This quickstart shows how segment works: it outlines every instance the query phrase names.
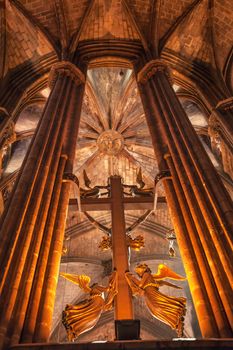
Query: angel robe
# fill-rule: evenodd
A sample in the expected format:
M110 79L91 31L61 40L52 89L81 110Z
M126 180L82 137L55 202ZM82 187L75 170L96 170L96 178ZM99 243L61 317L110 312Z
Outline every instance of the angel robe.
M74 283L78 284L84 291L89 293L89 298L83 300L76 305L68 304L63 312L62 317L62 322L66 329L69 341L74 341L78 336L87 331L93 328L97 323L99 319L102 312L110 310L112 307L114 298L117 293L118 288L117 281L117 273L115 270L109 278L109 282L107 287L102 286L97 284L92 285L92 287L89 287L90 278L85 275L73 275L65 273L61 273L61 276L69 280ZM106 296L104 296L104 292L108 292Z
M107 291L107 288L97 285L91 289L89 298L84 300L80 302L76 305L70 305L68 304L63 312L62 317L62 321L67 331L69 340L73 340L83 333L93 328L97 323L100 317L100 316L104 309L105 303L103 296L102 298L103 292Z
M132 290L134 295L135 294L143 295L145 299L146 304L152 316L156 318L164 323L169 325L173 329L177 331L178 336L182 336L183 330L183 322L185 313L185 309L186 299L182 297L173 297L165 295L159 291L159 285L154 278L151 273L145 271L140 282L129 273L126 274L127 279Z

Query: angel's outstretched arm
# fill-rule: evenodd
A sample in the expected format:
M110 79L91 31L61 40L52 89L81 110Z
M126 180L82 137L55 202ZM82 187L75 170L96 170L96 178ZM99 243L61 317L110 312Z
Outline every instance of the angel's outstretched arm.
M143 295L143 290L140 286L140 281L132 275L133 274L129 272L125 272L125 276L130 288L132 291L133 295Z

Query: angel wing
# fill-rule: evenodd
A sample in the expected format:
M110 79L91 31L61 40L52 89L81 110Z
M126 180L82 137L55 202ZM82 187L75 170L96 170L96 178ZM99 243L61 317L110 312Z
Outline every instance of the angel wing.
M137 296L138 295L143 295L144 292L142 288L140 288L139 283L140 283L138 279L133 276L130 272L126 272L125 275L126 279L131 290L133 295Z
M83 171L83 176L85 185L87 188L91 188L90 187L91 182L87 175L86 171L84 169Z
M146 185L145 184L142 178L142 174L141 167L140 167L138 172L137 175L136 180L139 185L140 188L142 188Z
M160 264L158 267L158 270L156 274L152 274L153 278L156 280L161 280L165 278L168 278L176 280L185 280L186 278L176 273L169 268L165 265L164 264Z
M70 281L75 284L76 284L87 293L91 291L91 289L89 285L91 280L89 276L85 275L79 275L64 273L63 272L59 275L66 279Z
M108 293L105 299L105 303L104 310L107 311L111 309L113 305L113 301L115 296L118 292L118 284L117 271L114 271L111 275L109 279L108 289Z

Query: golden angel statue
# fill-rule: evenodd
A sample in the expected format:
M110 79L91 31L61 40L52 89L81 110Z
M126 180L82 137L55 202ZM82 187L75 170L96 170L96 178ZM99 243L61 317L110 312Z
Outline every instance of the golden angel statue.
M133 274L129 272L125 273L128 283L132 291L133 295L144 296L146 304L152 316L165 323L173 329L175 329L179 337L183 335L183 327L185 311L186 299L182 297L173 297L162 294L159 290L160 287L166 285L174 288L181 289L181 288L171 283L163 280L166 278L177 280L184 280L185 278L177 274L166 266L161 263L158 267L158 272L155 274L153 274L147 264L140 264L136 266L135 271L141 279L139 280L133 276Z
M109 278L109 282L107 287L102 286L96 283L90 286L90 277L85 275L77 275L65 273L60 273L61 276L82 288L86 293L89 293L89 297L83 300L76 305L67 304L63 312L62 317L62 322L66 329L69 342L70 341L74 341L78 336L87 331L93 328L97 323L99 319L102 312L107 311L111 309L113 305L113 301L118 289L117 284L117 273L118 272L114 271ZM106 294L104 297L104 292Z

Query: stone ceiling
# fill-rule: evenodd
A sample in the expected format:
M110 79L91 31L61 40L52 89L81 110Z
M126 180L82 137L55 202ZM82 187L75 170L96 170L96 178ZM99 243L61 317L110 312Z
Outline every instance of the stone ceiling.
M233 10L233 4L231 0L134 0L130 1L124 0L78 0L49 0L45 1L31 0L1 0L0 13L0 42L1 52L0 71L2 76L26 63L37 64L41 58L49 55L53 52L59 56L69 48L77 46L79 42L88 40L119 39L135 41L143 41L145 47L153 47L155 51L168 49L184 58L189 62L196 62L208 64L224 73L231 62L232 52L233 22L232 14Z
M115 68L99 68L88 71L88 82L84 99L76 157L77 161L75 172L79 174L82 169L86 168L88 174L89 167L93 168L93 163L95 163L94 170L92 169L92 176L94 184L101 183L105 177L105 182L110 174L114 172L123 176L125 182L131 182L136 180L136 169L143 165L143 172L149 182L148 185L151 186L157 170L154 153L151 147L151 141L143 110L138 93L135 80L130 70ZM117 142L119 142L119 151L117 148Z

